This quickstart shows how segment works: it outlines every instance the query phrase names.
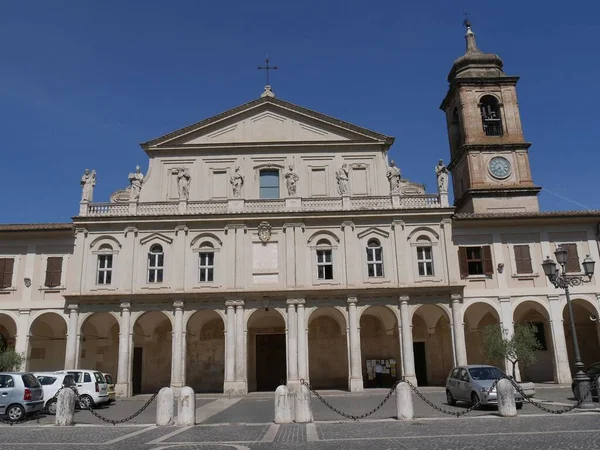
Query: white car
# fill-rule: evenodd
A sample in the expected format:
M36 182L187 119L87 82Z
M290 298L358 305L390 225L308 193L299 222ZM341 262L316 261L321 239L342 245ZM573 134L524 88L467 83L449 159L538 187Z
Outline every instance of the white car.
M60 371L55 373L69 374L73 375L77 390L79 395L79 399L81 408L85 409L108 403L109 399L106 380L102 372L95 370L85 370L75 369L77 370Z
M45 402L44 407L47 412L52 415L56 414L57 399L55 397L57 393L61 388L66 387L73 388L76 392L75 381L73 375L66 373L40 372L33 373L42 386L44 394L44 400Z

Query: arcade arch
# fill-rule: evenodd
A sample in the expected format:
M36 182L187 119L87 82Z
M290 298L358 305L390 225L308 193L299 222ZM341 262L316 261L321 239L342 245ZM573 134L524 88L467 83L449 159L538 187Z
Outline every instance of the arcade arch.
M17 328L16 323L12 317L7 314L0 313L0 333L4 338L6 342L8 349L14 350L16 342Z
M331 307L323 307L315 310L309 315L308 330L309 376L311 385L317 389L348 389L348 349L345 318L341 312Z
M492 362L487 360L483 345L483 331L486 326L491 325L497 325L501 322L497 311L494 307L487 303L481 302L476 302L469 305L464 312L464 326L467 355L467 360L468 364L491 364ZM502 363L500 368L504 369Z
M98 370L104 373L110 373L115 380L117 376L117 369L119 345L119 324L115 316L107 312L101 312L99 313L94 313L87 317L81 327L80 342L80 358L78 367L84 369L93 369Z
M248 387L249 391L274 391L280 384L286 384L287 377L286 346L285 321L281 313L276 309L259 309L252 312L248 320L247 326L248 334L247 361L248 365L247 370Z
M600 324L597 319L599 315L598 310L588 301L581 299L575 299L571 301L581 358L586 367L596 362L600 361ZM568 305L565 305L563 312L563 324L567 347L568 358L571 369L575 361L573 337L571 330L571 325ZM591 320L591 316L595 316L596 320Z
M225 344L224 323L222 317L216 312L212 310L201 310L196 312L189 318L186 329L186 385L193 388L195 392L211 393L223 392L225 357Z
M33 371L51 371L64 369L65 361L67 325L63 316L53 312L47 312L36 317L31 324L29 334L28 370Z

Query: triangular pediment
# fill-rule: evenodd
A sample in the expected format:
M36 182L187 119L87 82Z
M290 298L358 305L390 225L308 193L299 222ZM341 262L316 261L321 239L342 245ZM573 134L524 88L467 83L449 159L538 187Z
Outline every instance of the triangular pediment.
M253 143L322 142L338 143L359 142L369 142L391 145L393 138L344 122L281 100L266 97L259 99L163 136L143 144L142 147L147 150L174 147L204 147L202 146Z

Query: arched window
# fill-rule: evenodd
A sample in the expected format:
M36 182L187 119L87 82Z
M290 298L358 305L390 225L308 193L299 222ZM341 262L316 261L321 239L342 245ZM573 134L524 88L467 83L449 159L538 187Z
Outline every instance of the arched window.
M97 269L97 276L96 280L98 285L110 285L112 282L113 258L113 248L108 244L102 244L99 248L98 252Z
M490 95L486 95L480 99L480 107L482 119L483 129L487 136L503 136L503 131L499 103L496 97Z
M260 171L260 198L265 199L276 199L280 198L279 191L279 170L275 169L266 169Z
M157 243L150 248L150 252L148 254L148 283L163 283L164 261L164 254L162 246Z
M332 249L330 242L327 239L322 239L317 242L316 256L317 260L317 278L320 280L333 280L333 274Z
M419 276L434 276L434 271L432 252L432 245L430 239L426 236L420 236L417 240L417 245L416 249L417 253L417 260L418 270Z
M367 251L367 259L368 277L383 277L383 262L382 247L380 243L377 239L370 239L367 244L366 253Z
M214 280L215 257L215 253L213 244L205 240L200 246L199 259L199 282L213 282Z

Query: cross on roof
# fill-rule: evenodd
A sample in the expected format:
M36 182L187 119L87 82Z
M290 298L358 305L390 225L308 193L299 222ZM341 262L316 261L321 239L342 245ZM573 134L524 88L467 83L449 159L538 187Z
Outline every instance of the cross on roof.
M258 70L266 70L266 85L269 86L270 86L269 79L269 71L272 70L276 70L279 68L276 66L271 66L269 65L270 61L267 55L266 61L265 59L266 65L264 66L258 66Z
M462 14L466 17L465 18L463 22L463 25L468 28L471 26L469 19L469 15L468 11L466 11Z

